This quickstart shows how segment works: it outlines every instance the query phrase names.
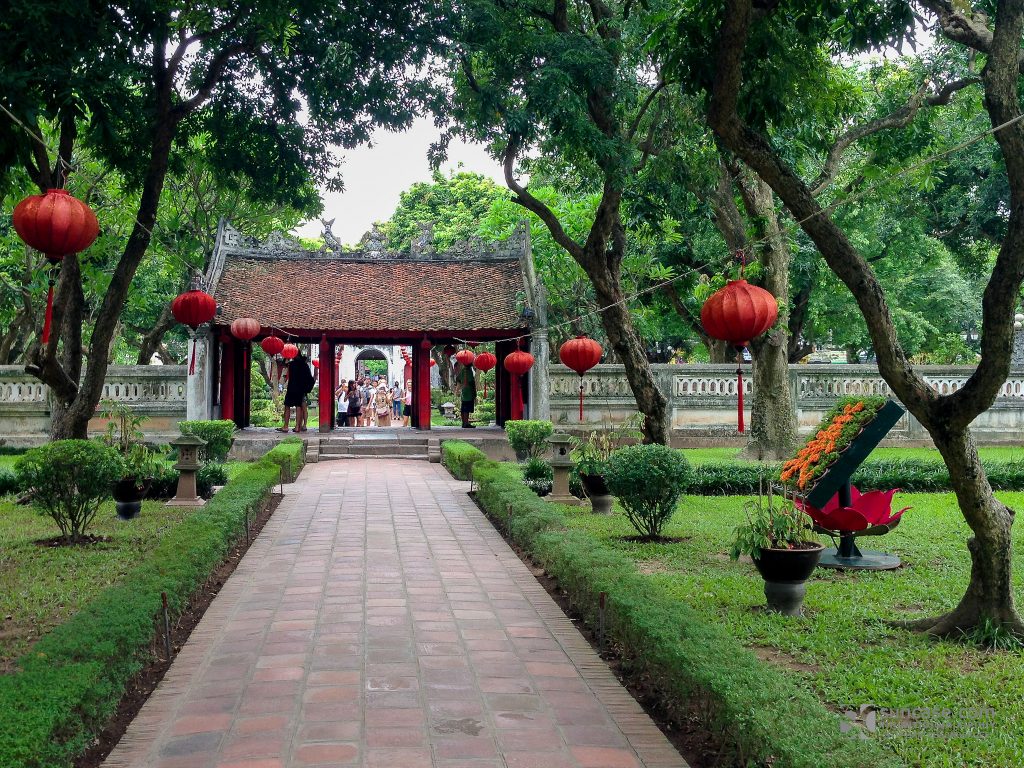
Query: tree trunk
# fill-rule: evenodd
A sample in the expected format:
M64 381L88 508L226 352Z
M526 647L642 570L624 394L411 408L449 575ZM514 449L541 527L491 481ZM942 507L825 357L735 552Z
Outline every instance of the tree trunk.
M643 347L635 331L631 316L618 280L606 269L588 269L599 307L608 307L600 315L609 343L623 364L628 382L637 404L638 410L645 416L642 428L645 442L668 445L670 440L667 412L667 399L657 386ZM604 258L587 260L591 264Z
M745 454L760 460L779 460L791 456L797 444L796 413L789 384L789 366L787 336L789 300L789 269L791 253L780 227L771 188L763 181L748 172L737 177L747 215L754 223L754 231L763 243L758 257L762 267L760 285L775 297L779 306L779 317L775 328L750 345L754 362L753 397L750 434Z
M814 344L805 340L803 334L806 324L809 307L809 301L811 293L811 285L809 284L799 290L792 301L788 324L788 361L792 364L798 363L806 356L814 351Z
M452 392L451 365L451 358L444 355L442 349L435 347L431 349L431 357L436 361L442 388L448 392Z
M153 328L142 336L137 363L139 365L149 365L152 358L161 348L164 335L176 322L171 311L169 302L163 308Z

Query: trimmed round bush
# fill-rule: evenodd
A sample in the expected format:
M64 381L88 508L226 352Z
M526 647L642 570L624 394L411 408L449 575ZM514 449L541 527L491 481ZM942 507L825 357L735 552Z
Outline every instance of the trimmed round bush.
M32 492L34 505L54 520L66 540L76 542L81 540L96 514L102 501L109 497L114 483L121 478L124 467L118 451L97 442L85 440L57 440L29 451L16 462L16 473L23 488Z
M643 537L650 539L660 536L662 529L671 516L691 477L690 465L681 452L664 445L630 445L612 452L604 474L610 492L618 498L630 522Z
M520 460L525 460L532 457L541 457L547 448L547 438L553 434L553 425L550 421L538 420L511 420L506 422L504 427L510 445Z
M234 441L235 423L230 420L198 420L178 422L178 426L182 434L196 436L206 441L206 445L200 448L198 452L200 460L204 462L209 461L220 463L225 462Z

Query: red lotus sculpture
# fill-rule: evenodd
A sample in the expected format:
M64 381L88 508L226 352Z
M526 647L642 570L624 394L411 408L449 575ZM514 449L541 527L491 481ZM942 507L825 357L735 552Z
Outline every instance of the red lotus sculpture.
M834 495L823 508L819 509L797 499L795 501L796 506L809 515L817 526L825 532L833 534L880 535L887 533L898 524L902 516L910 507L906 507L893 514L891 507L893 495L900 489L894 489L887 491L871 491L863 494L855 487L851 486L851 501L849 506L841 506L838 493Z

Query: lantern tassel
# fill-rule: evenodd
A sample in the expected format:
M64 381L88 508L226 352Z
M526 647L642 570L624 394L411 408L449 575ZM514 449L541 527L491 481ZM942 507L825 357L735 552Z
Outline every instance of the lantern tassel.
M192 350L190 363L189 370L189 375L193 375L195 372L196 348L196 340L193 336L192 343Z
M738 383L738 433L744 433L744 397L743 388L742 367L738 365L737 371Z
M52 278L49 283L47 298L47 303L44 316L44 323L41 337L41 341L44 346L48 344L51 330L53 310L53 304L54 284Z
M579 394L579 417L581 424L583 421L584 390L583 378L581 375L580 379Z

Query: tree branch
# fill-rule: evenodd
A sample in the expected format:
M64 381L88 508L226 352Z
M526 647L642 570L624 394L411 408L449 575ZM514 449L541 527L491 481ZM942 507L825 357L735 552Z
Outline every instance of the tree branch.
M659 79L658 83L646 97L634 119L627 130L626 137L627 141L632 141L644 116L660 91L664 89L667 85L665 79Z
M170 116L176 124L189 115L206 101L224 74L228 64L237 54L254 50L255 42L250 38L224 47L212 59L204 77L195 94L191 97L174 106Z
M516 180L514 172L514 163L518 148L519 138L510 135L503 158L504 177L507 185L516 195L514 201L537 215L548 228L554 240L578 261L584 259L584 248L567 234L558 218L551 209L533 195Z

